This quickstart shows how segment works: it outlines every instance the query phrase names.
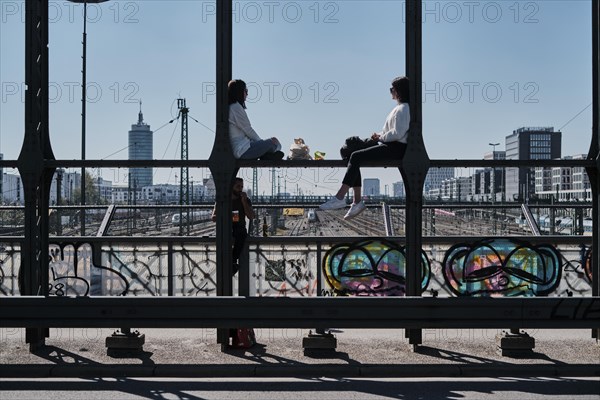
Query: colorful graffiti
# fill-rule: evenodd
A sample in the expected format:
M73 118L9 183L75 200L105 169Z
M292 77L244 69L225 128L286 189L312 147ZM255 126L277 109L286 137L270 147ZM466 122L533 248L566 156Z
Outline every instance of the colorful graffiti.
M322 266L325 278L327 282L336 295L404 296L406 292L406 259L405 248L384 240L366 240L347 244L342 244L332 247L325 255ZM422 252L421 275L421 286L422 292L428 287L431 271L430 262L426 255Z
M458 244L452 247L446 252L442 266L445 281L449 289L458 296L536 296L547 295L557 288L561 277L561 256L557 249L550 245L543 245L535 246L521 241L501 239L485 239L471 244Z

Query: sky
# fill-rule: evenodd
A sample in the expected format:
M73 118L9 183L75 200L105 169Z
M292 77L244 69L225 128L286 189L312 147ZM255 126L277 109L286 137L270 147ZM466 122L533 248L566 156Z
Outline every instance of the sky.
M501 143L495 150L503 150L505 137L523 126L551 126L563 131L562 155L588 153L591 137L592 74L591 69L591 0L508 1L427 1L423 3L423 137L430 159L481 159L491 148L490 143ZM248 116L260 137L278 136L285 152L294 139L301 136L312 150L326 152L326 159L339 159L339 149L348 135L366 137L380 129L394 105L388 89L393 78L404 74L404 1L299 1L234 1L233 75L249 84ZM215 2L196 0L113 0L105 3L88 5L87 108L86 159L127 159L127 131L136 122L141 100L144 118L154 132L154 159L179 159L180 125L166 123L177 115L177 97L186 98L190 113L189 130L189 159L208 159L215 136ZM50 2L50 135L55 156L59 159L81 158L81 46L84 6L62 0ZM6 160L18 158L24 130L24 1L0 0L0 151ZM282 170L278 172L283 191L322 194L337 191L344 170ZM364 169L363 178L380 178L383 188L401 179L396 169ZM126 184L126 170L92 170L92 174L122 185ZM155 170L154 183L176 183L177 169ZM270 173L261 169L259 193L271 194ZM190 176L197 181L208 176L208 170L190 170ZM250 171L242 171L242 176L251 177Z

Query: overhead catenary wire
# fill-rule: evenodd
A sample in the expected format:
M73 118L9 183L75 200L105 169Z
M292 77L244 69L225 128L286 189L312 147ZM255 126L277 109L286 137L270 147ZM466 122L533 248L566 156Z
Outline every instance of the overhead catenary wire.
M585 111L593 104L591 103L590 103L580 111L577 114L567 121L564 125L559 128L559 131L563 131L561 130L565 127L574 120Z
M132 145L128 145L100 159L103 160L108 159L108 158L113 156L123 151L128 149ZM157 129L153 131L154 135L156 133L166 126L172 123L177 119L175 118L176 119L172 119Z
M213 133L215 133L215 131L203 123L199 121L193 117L188 114L188 117L208 130Z
M162 156L161 159L165 159L166 154L169 148L176 131L179 124L179 114L175 119L177 122L174 127L171 135L169 141L166 146ZM172 174L173 168L170 168L170 171L169 176L167 180L167 184L169 182ZM154 176L155 177L158 170L154 170ZM176 145L176 151L179 147L179 145Z

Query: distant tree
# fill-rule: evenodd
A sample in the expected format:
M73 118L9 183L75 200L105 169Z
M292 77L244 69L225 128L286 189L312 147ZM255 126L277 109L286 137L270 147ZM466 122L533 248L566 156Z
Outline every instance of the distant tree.
M86 170L85 177L85 188L86 194L85 199L86 205L94 205L107 204L107 201L100 196L100 192L96 181ZM81 203L81 188L77 188L73 190L73 199L74 203L79 204Z

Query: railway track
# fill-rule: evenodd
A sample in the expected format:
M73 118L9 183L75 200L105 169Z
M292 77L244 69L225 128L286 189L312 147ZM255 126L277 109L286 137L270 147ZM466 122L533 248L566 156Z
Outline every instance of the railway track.
M328 211L315 209L316 221L309 221L308 214L309 208L306 208L303 215L285 217L285 228L276 229L276 236L339 236L377 236L382 237L386 235L381 206L369 206L365 212L350 220L342 219L347 209ZM424 236L456 236L525 235L531 234L513 221L517 218L511 214L478 209L464 210L456 210L456 215L438 213L432 214L434 209L425 209L423 215L422 231ZM171 222L171 213L158 217L153 214L139 217L134 221L120 218L112 221L106 236L179 236L181 232L180 227ZM203 221L190 225L189 229L184 225L183 235L193 237L215 237L217 228L212 221ZM391 217L395 236L404 236L405 210L399 206L391 209ZM63 226L59 236L80 236L80 227L77 225ZM93 236L101 225L97 221L91 221L87 226L86 233ZM251 233L261 235L262 225ZM268 223L274 222L269 219Z

